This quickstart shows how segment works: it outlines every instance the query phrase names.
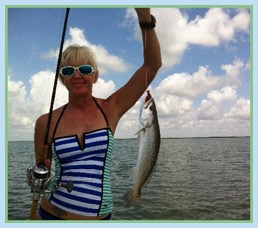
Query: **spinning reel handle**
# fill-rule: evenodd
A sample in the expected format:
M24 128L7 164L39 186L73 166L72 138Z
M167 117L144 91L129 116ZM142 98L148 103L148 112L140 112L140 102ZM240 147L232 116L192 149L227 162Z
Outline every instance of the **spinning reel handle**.
M47 188L54 176L49 177L49 172L48 168L43 165L39 165L37 166L31 167L27 169L27 178L29 179L32 192L33 192L33 200L39 200L41 194L44 193L51 193L55 192L58 188L62 187L66 188L68 193L72 192L74 186L72 181L71 180L69 181L65 184L61 184L57 186L52 190L51 191L47 190Z

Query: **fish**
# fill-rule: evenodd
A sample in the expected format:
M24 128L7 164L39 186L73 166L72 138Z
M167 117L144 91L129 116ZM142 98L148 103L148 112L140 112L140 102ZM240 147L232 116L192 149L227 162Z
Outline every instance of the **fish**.
M153 172L156 165L160 147L160 131L157 112L155 102L151 95L149 91L147 91L147 96L146 96L144 104L141 106L139 118L139 130L136 134L138 135L138 141L139 145L137 162L135 167L129 170L129 176L132 176L134 178L134 182L133 187L124 194L123 199L127 204L133 206L137 208L141 207L141 190L143 186L147 185Z

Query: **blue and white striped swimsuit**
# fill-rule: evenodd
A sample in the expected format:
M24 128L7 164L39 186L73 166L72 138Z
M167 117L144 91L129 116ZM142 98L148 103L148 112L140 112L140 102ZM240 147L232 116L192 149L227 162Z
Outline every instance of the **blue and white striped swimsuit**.
M56 186L60 184L66 184L69 180L73 181L74 186L72 192L68 193L65 188L60 188L53 193L46 193L46 198L54 205L66 211L76 214L87 216L101 216L111 213L113 206L113 202L109 177L111 157L114 144L114 140L112 132L108 125L108 121L104 113L94 98L94 100L102 113L107 123L107 128L100 129L90 132L84 134L84 142L81 149L77 135L73 135L54 139L52 145L52 158L55 164L55 176L48 189L49 190L55 189ZM59 120L60 120L62 115L61 113Z

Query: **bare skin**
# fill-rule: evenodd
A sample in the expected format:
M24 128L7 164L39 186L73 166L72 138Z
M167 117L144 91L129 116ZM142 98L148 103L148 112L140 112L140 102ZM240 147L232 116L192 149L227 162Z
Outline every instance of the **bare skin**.
M107 127L102 114L96 105L92 97L92 87L98 78L98 71L89 76L81 76L77 69L73 77L62 77L61 79L64 85L67 89L69 93L69 100L67 106L54 137L61 137L71 135L77 135L79 140L80 145L83 145L83 133L88 132ZM144 49L144 61L142 66L136 71L128 82L122 87L106 99L96 99L99 105L106 115L112 132L114 134L118 123L120 119L138 100L145 91L146 89L146 80L145 75L147 69L148 77L147 85L149 85L154 78L161 65L161 56L159 43L154 29L150 29L146 30L142 30ZM43 152L45 132L48 118L48 114L45 114L36 121L34 138L36 163L38 164L40 159L40 154ZM47 212L63 219L85 219L101 219L108 215L106 215L99 217L90 217L78 215L61 210L53 205L43 197L41 205L43 209ZM49 145L52 143L54 127L62 111L63 107L61 107L53 111L48 141ZM150 9L140 8L142 9L136 9L139 21L144 22L150 22L151 20ZM82 62L68 62L67 65L74 66L79 66L88 63ZM51 167L51 156L49 159L45 161L46 166ZM38 214L38 219L41 219Z

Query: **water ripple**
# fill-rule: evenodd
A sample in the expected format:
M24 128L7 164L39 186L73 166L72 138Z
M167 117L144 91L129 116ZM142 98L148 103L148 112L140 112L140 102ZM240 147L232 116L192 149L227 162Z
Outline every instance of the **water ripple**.
M114 202L113 219L118 220L250 220L250 138L200 138L190 139L162 139L159 157L156 168L147 187L142 188L142 205L140 209L133 208L126 205L122 198L125 192L132 186L133 182L127 175L128 169L134 166L136 162L138 149L135 139L125 140L116 140L115 150L113 154L111 170L111 179ZM33 142L10 142L8 154L8 215L10 220L24 220L28 219L31 203L31 194L26 182L26 168L34 163Z

